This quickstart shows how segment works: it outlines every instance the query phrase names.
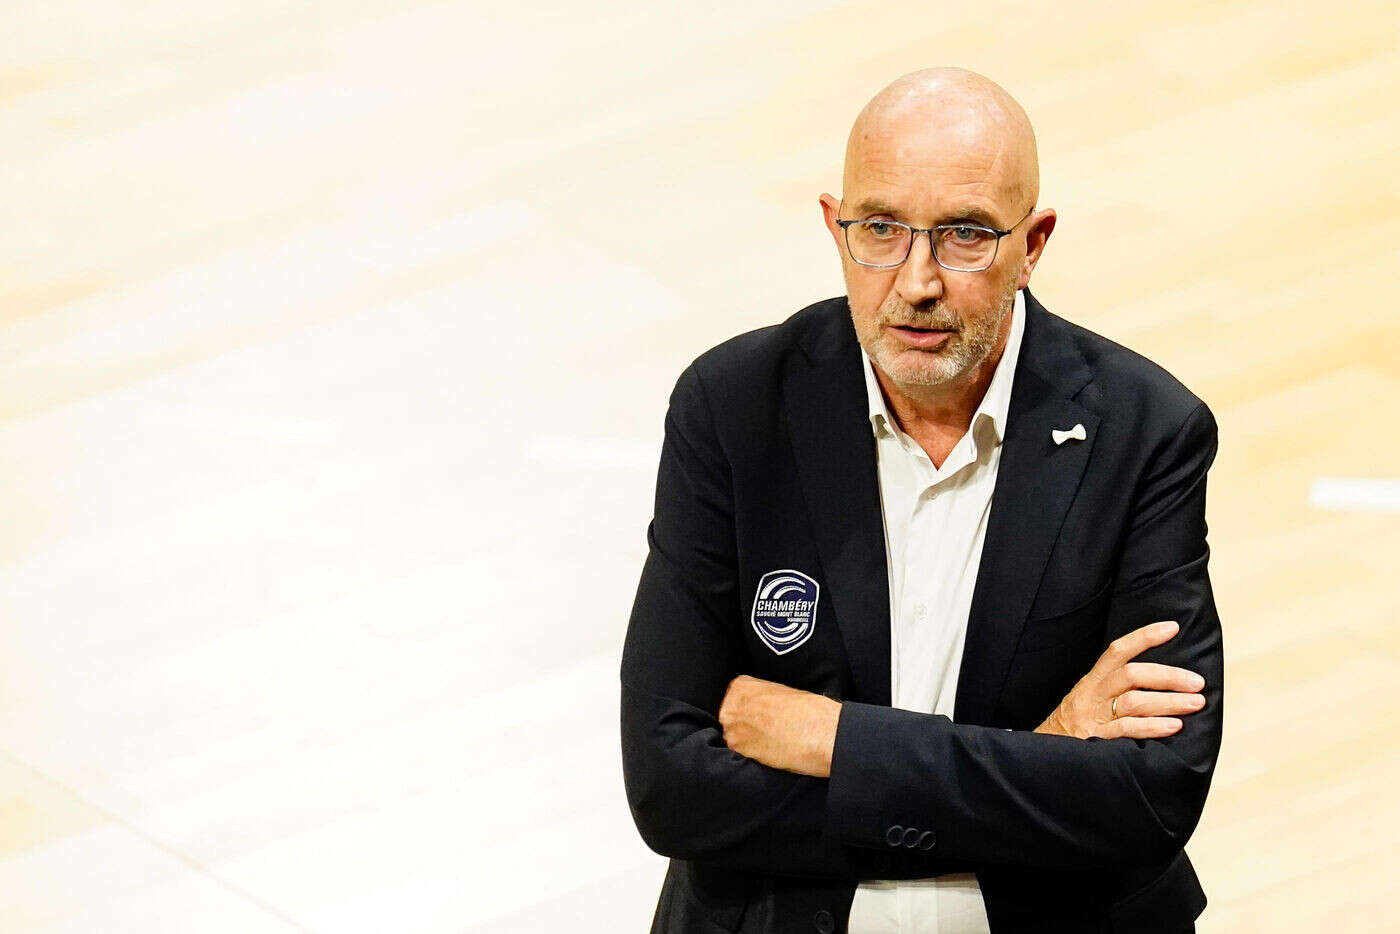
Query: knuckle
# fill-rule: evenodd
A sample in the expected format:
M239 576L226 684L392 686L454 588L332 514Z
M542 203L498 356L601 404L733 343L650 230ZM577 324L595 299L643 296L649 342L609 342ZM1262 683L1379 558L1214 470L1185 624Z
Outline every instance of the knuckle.
M1125 716L1131 717L1136 715L1141 712L1141 707L1140 692L1134 691L1128 691L1119 696L1116 708L1121 718Z

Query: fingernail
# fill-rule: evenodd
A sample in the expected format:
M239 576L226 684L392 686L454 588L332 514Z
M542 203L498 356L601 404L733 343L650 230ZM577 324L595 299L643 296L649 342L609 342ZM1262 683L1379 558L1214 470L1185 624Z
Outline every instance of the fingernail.
M1177 625L1175 621L1162 621L1157 624L1157 629L1159 633L1165 633L1175 631Z
M1188 682L1193 689L1201 689L1204 685L1204 679L1199 675L1194 673L1188 678Z

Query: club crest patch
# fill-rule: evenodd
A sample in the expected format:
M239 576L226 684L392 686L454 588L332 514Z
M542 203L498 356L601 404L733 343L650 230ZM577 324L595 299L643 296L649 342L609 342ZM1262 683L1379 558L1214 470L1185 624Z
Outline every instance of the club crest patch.
M751 614L751 622L755 631L768 647L777 654L782 655L798 647L808 639L814 630L816 611L819 595L819 585L814 579L802 572L790 569L769 571L759 581Z

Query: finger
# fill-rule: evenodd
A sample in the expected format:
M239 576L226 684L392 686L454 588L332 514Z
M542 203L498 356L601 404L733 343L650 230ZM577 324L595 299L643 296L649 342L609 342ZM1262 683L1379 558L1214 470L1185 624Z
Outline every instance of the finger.
M1140 739L1158 738L1174 734L1182 727L1182 720L1166 717L1120 717L1105 725L1103 735L1108 738L1126 737Z
M1167 692L1132 690L1118 697L1116 708L1120 719L1125 716L1149 718L1176 715L1188 715L1203 709L1206 699L1199 693L1171 693Z
M1156 663L1142 662L1130 662L1111 672L1101 680L1100 688L1109 698L1136 689L1144 689L1174 691L1186 693L1196 692L1204 688L1204 680L1196 673L1186 669Z
M1147 649L1165 642L1174 636L1179 629L1177 622L1172 620L1156 622L1132 631L1112 641L1102 655L1091 671L1103 675L1121 666Z

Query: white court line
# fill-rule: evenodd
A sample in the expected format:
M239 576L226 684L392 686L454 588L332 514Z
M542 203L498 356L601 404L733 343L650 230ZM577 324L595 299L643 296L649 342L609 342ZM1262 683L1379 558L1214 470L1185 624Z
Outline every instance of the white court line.
M1315 508L1360 510L1389 512L1400 511L1400 479L1329 477L1321 477L1314 480L1309 493L1309 504Z

